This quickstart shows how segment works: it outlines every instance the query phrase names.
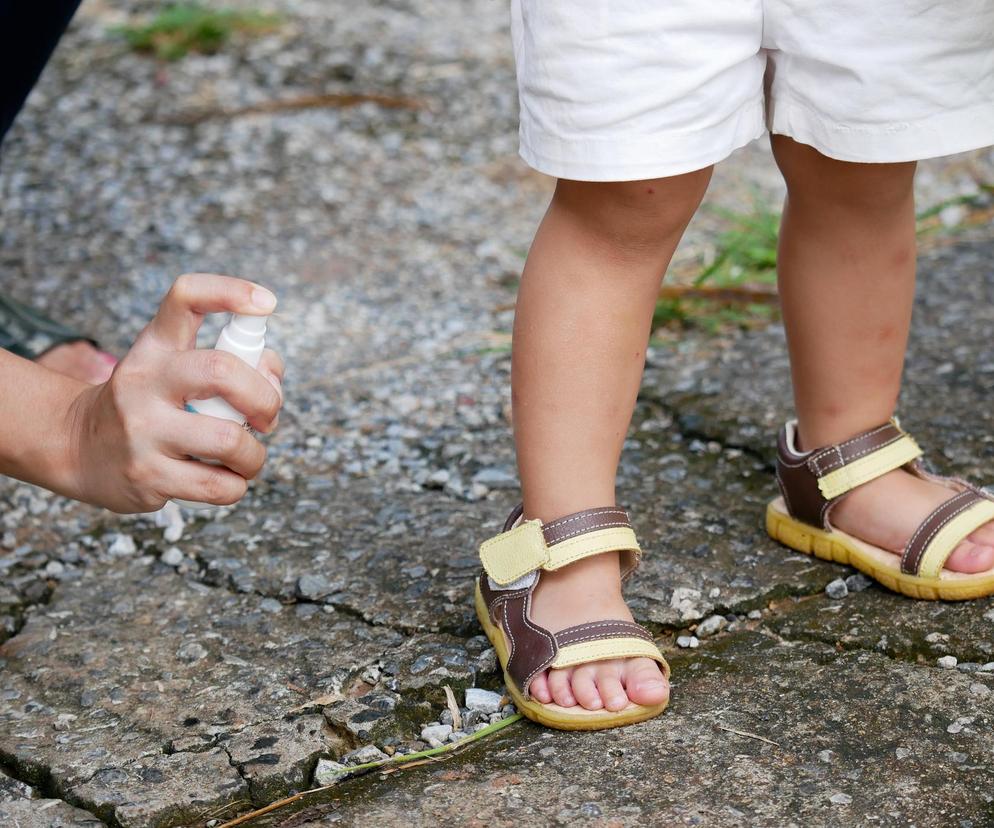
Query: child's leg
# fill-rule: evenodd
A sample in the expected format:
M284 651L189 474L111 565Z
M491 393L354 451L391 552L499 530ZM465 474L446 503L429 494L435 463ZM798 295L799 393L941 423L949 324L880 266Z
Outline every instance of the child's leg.
M710 177L710 168L687 174L654 180L617 183L560 182L530 251L522 279L514 324L512 384L515 436L526 518L548 521L588 508L614 505L616 469L637 394L658 286L682 233L701 200ZM606 553L542 575L533 600L532 615L537 623L555 632L577 624L631 616L621 596L618 554ZM540 702L619 710L631 700L646 705L663 702L669 690L656 664L648 658L596 662L534 678L530 691Z
M832 444L886 421L893 414L898 395L913 300L916 246L913 189L914 163L860 164L836 161L782 135L771 137L775 156L789 191L782 222L778 266L780 290L788 342L801 450ZM948 489L898 469L853 491L833 510L833 525L879 547L899 553L923 518L950 496ZM951 570L979 573L994 564L994 526L987 524L962 543L945 564Z

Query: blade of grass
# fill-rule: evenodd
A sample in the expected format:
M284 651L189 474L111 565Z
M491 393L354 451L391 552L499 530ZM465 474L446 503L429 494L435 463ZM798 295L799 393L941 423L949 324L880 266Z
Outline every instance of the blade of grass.
M413 767L424 764L424 760L444 761L434 757L448 758L462 748L474 742L498 732L522 719L522 713L517 713L468 735L462 740L426 750L353 766L330 784L299 793L282 799L222 824L217 828L232 828L296 802L309 796L332 789L345 779L358 774L381 768L387 768L392 771L405 769L404 764Z

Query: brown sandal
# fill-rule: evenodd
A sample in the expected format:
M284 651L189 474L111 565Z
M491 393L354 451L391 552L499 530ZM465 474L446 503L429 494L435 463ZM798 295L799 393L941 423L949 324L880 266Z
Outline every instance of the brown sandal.
M900 428L897 418L839 444L799 453L795 447L796 419L783 425L778 436L777 477L782 496L768 504L766 522L771 537L798 551L857 567L889 589L920 599L966 600L994 594L994 569L972 575L943 569L949 556L964 538L994 517L994 496L960 478L937 476L926 471L918 458L923 454L915 440ZM832 527L829 520L833 506L853 489L899 467L916 476L945 485L953 495L924 519L899 556Z
M534 721L553 728L571 730L593 730L610 728L650 719L664 711L667 701L653 707L631 703L620 711L588 710L578 705L568 708L536 701L528 693L531 680L545 670L616 658L647 657L659 662L664 677L669 678L669 667L646 628L628 621L610 620L574 626L553 634L530 619L531 598L543 570L555 570L586 557L609 551L622 552L622 578L629 576L639 564L640 549L625 511L612 507L587 510L544 524L537 520L522 521L523 509L519 504L508 517L503 532L480 545L480 557L484 568L476 587L476 614L496 651L510 696L523 714Z

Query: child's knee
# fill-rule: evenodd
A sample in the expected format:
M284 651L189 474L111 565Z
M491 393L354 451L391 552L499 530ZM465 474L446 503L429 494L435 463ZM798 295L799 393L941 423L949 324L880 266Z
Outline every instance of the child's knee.
M812 147L780 136L773 136L774 155L785 180L792 203L834 208L856 212L893 211L908 203L913 194L915 162L891 163L857 163L837 160L824 155Z
M640 255L672 246L674 236L679 236L700 204L710 179L711 168L682 175L664 178L621 182L587 182L559 180L553 202L553 208L564 212L584 226L584 230L620 255L629 254Z

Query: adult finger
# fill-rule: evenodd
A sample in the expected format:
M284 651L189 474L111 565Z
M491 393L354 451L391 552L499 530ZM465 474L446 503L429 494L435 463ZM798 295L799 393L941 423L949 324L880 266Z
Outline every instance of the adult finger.
M240 475L222 466L212 465L195 460L185 460L164 458L160 472L163 481L157 489L172 499L180 499L198 503L207 503L215 505L230 505L241 499L247 490L248 481Z
M277 415L281 404L280 392L263 375L232 354L214 349L202 349L177 353L170 359L163 375L164 389L169 399L181 403L220 396L245 418L254 429L265 430Z
M164 425L165 431L160 444L177 459L195 458L205 460L215 460L246 479L254 478L262 468L266 457L266 449L257 439L236 422L213 417L203 417L192 413L177 411Z
M281 398L283 394L282 389L284 374L284 363L282 359L277 353L270 349L265 349L261 358L257 370L270 381L279 393Z
M277 300L273 293L260 285L235 277L212 274L193 273L179 276L163 300L156 315L148 327L159 344L179 350L184 350L194 346L197 332L205 314L217 312L229 312L252 315L263 315L271 313L275 309Z

